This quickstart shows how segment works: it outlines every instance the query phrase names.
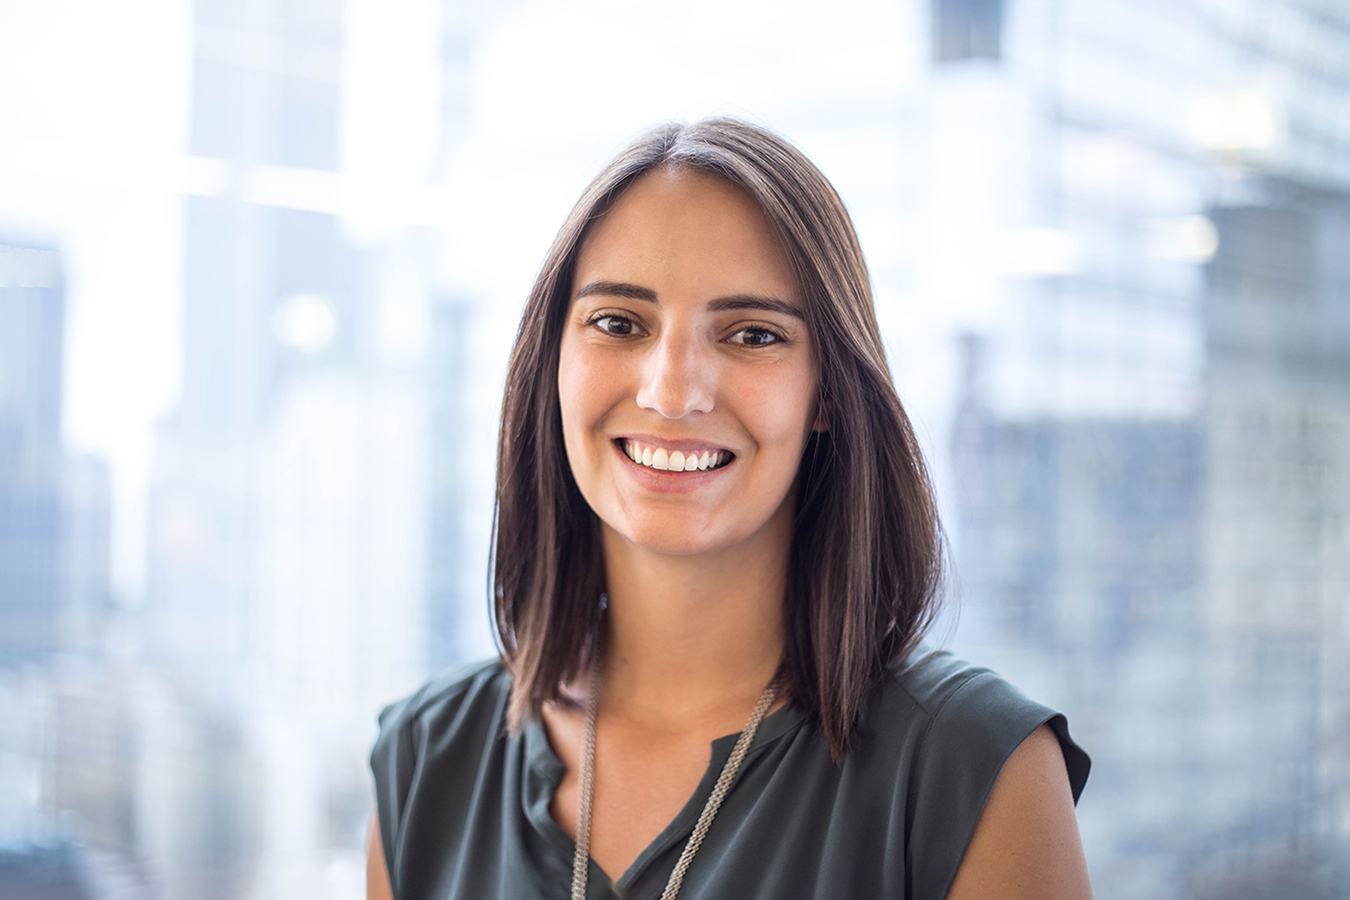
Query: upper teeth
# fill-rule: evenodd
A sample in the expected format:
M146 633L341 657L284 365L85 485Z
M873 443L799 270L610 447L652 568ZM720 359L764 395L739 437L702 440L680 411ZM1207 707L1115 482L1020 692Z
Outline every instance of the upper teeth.
M729 459L729 452L720 450L708 450L684 452L641 443L625 439L622 444L625 453L635 462L641 465L659 470L676 471L695 471L713 469Z

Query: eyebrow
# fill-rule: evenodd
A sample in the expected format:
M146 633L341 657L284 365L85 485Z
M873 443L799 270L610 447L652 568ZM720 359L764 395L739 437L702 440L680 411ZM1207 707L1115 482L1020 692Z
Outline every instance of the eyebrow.
M746 294L738 294L709 301L708 309L712 311L741 310L761 310L788 315L804 321L804 316L801 310L789 303L777 298ZM576 292L576 299L594 295L606 295L654 303L659 303L656 292L648 288L623 282L595 281L585 285Z
M627 283L604 281L594 281L580 288L576 293L576 299L594 295L605 295L622 297L628 299L641 300L655 303L658 302L656 293L650 289Z

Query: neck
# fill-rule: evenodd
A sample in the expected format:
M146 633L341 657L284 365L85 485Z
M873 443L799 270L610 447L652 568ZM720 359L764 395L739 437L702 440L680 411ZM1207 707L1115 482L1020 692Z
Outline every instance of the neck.
M784 649L783 605L787 581L790 540L755 541L714 554L685 557L663 555L635 546L604 526L604 548L608 599L608 635L604 673L606 706L649 722L676 725L726 710L751 706L779 667Z

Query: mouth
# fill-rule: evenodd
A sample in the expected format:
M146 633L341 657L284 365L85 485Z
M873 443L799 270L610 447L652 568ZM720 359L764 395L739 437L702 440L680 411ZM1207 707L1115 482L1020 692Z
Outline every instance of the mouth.
M655 444L642 442L626 438L620 438L615 441L621 452L637 465L661 471L678 472L705 472L725 467L736 457L732 452L723 448L712 447L683 450L666 448Z

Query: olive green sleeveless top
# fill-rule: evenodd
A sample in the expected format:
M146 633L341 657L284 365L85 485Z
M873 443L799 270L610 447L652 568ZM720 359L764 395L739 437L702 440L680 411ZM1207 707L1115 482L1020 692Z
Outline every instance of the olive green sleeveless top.
M1075 803L1087 779L1090 759L1070 738L1064 716L1030 700L990 670L973 667L947 654L922 650L892 667L868 698L861 737L841 765L831 761L827 741L802 709L790 702L765 719L687 876L680 897L713 900L902 900L940 900L946 895L993 784L1011 752L1041 724L1049 723L1061 743ZM529 722L514 736L504 728L511 677L496 662L431 682L411 696L384 709L372 758L381 838L395 900L565 900L569 897L574 843L549 815L550 799L564 772L540 722ZM682 810L614 883L592 861L587 898L657 899L738 736L730 735L714 740L706 774Z

